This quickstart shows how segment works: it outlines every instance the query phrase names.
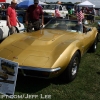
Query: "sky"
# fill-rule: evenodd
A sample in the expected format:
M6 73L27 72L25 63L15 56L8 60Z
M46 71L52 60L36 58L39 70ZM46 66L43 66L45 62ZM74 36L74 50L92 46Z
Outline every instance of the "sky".
M78 2L82 2L87 0L40 0L41 1L46 2L44 1L49 2L55 2L59 1L64 2L72 2L73 3ZM88 1L92 3L98 7L100 7L100 0L88 0Z
M83 2L87 0L40 0L40 1L45 2L55 2L59 1L64 2L73 2L71 3L79 2ZM100 0L88 0L89 2L93 3L96 7L100 8ZM10 0L5 0L9 3L12 1ZM17 2L20 2L25 0L17 0Z

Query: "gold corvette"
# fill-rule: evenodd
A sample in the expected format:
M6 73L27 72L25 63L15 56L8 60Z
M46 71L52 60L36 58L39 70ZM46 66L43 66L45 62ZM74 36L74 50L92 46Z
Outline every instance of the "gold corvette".
M20 63L19 64L19 74L21 71L24 75L44 78L51 78L59 76L59 75L62 76L62 79L69 82L75 79L79 66L80 61L82 56L89 50L89 51L93 52L96 50L97 44L97 38L98 32L96 28L95 27L91 27L85 26L79 27L78 22L73 20L59 19L52 19L44 28L38 31L28 32L30 33L15 34L11 35L4 40L0 45L0 57Z

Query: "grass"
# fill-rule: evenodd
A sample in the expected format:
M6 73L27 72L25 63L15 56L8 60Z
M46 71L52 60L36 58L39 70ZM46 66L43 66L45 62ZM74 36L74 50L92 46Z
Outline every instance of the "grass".
M100 16L95 16L96 21L97 20L100 20Z
M100 41L97 46L97 51L94 53L87 53L82 57L78 74L75 80L72 82L68 84L64 83L57 79L53 79L49 80L34 78L30 77L26 77L20 76L18 75L16 86L15 93L15 95L19 95L21 97L22 94L23 96L24 94L24 98L21 99L22 98L17 99L19 98L12 99L14 100L100 100ZM25 98L26 95L31 95L30 99L29 98ZM6 98L5 98L1 100L6 100ZM7 100L11 100L9 97ZM96 25L96 23L93 24ZM35 99L35 95L36 97Z

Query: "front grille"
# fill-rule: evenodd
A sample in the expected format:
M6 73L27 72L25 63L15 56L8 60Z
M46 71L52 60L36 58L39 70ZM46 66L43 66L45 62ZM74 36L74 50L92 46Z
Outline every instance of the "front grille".
M31 70L25 69L21 69L20 68L19 73L22 73L27 76L30 76L43 78L49 78L50 72L40 71Z

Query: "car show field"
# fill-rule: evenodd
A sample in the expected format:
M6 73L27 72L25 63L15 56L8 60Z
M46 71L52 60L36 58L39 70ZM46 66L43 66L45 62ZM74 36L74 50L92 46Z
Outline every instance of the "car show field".
M1 40L0 47L0 57L4 59L10 60L12 62L18 63L18 75L17 75L15 91L14 95L10 97L0 94L0 98L3 100L11 100L12 97L13 99L14 100L26 100L24 99L31 100L65 100L100 100L99 93L100 95L100 33L98 33L98 24L99 20L96 20L95 23L85 25L82 28L83 31L80 30L77 24L77 20L75 20L64 18L55 18L51 20L40 30L38 31L31 30L33 31L27 32L26 33L25 28L23 22L21 29L18 28L21 32L23 34L17 33L10 35L9 34L7 26L5 24L5 20L1 21L2 25L0 23L1 34L3 30L6 35L2 38L5 40ZM14 84L14 81L8 80L8 76L14 76L15 71L14 71L12 67L7 67L3 64L2 63L1 69L7 73L0 72L0 78L1 78L0 82L11 83L9 84ZM2 85L0 83L0 90ZM25 32L22 31L24 30Z

